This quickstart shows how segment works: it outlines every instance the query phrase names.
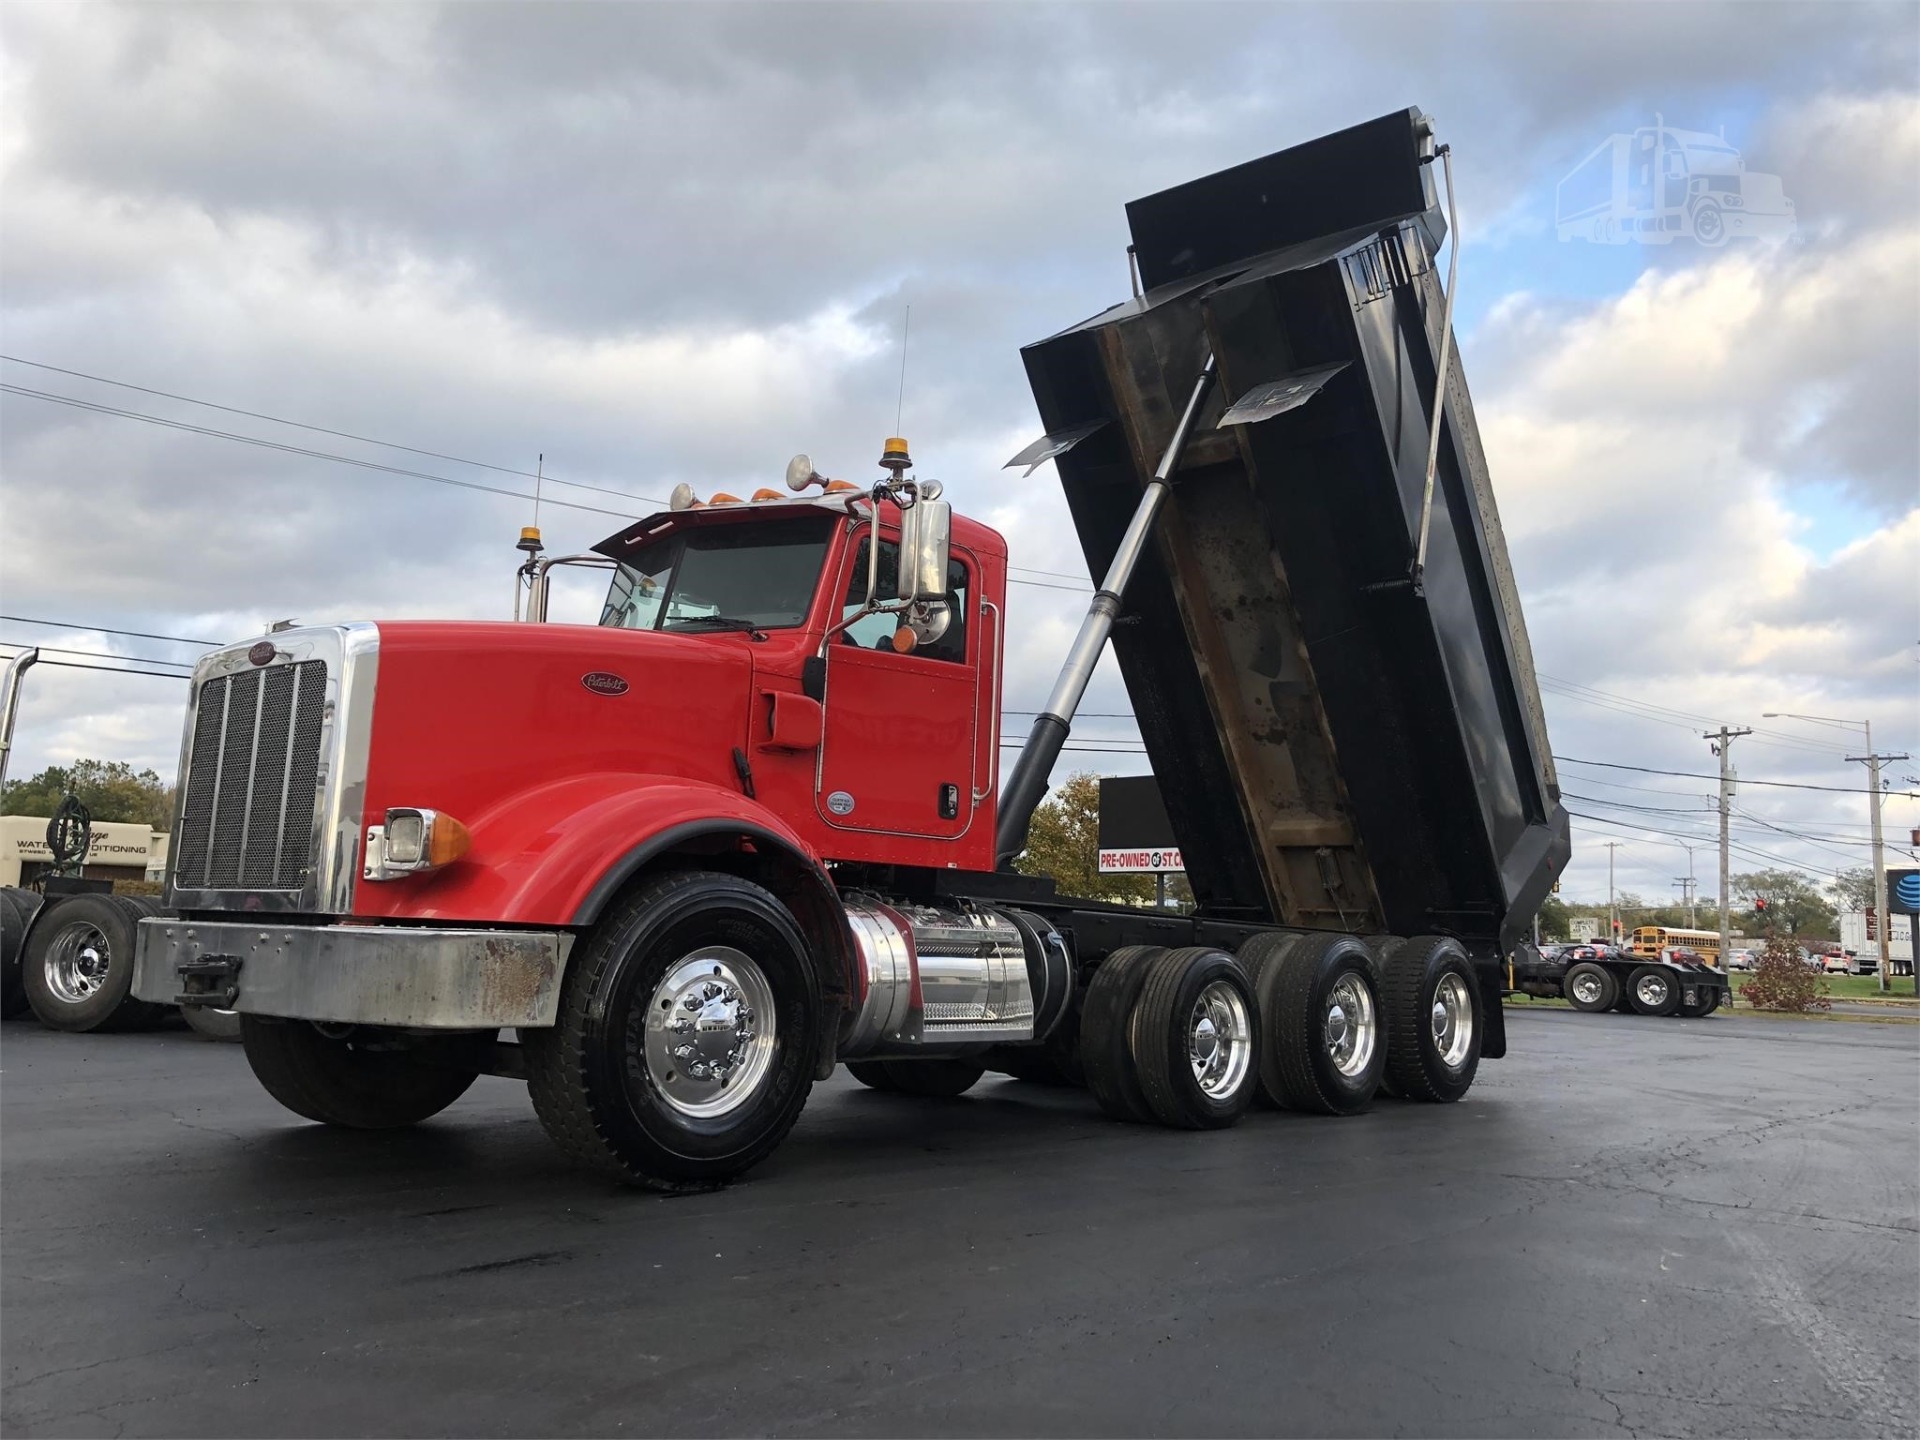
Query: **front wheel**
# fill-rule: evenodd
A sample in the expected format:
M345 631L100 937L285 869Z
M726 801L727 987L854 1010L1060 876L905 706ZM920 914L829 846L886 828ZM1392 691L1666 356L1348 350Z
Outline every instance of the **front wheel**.
M205 1039L220 1042L239 1042L242 1037L241 1017L236 1011L192 1005L182 1005L179 1012L189 1028Z
M240 1037L248 1063L267 1092L289 1111L315 1122L350 1129L377 1130L407 1127L441 1112L466 1092L478 1075L477 1047L491 1038L466 1034L418 1038L374 1027L334 1026L241 1015Z
M768 891L738 876L683 870L650 881L607 914L569 962L555 1027L522 1031L535 1110L550 1136L573 1158L626 1182L670 1193L716 1189L770 1154L796 1122L811 1089L823 1005L805 941L787 909Z
M1710 199L1700 201L1692 216L1693 235L1697 243L1706 248L1718 248L1726 243L1727 229L1725 214L1718 203Z

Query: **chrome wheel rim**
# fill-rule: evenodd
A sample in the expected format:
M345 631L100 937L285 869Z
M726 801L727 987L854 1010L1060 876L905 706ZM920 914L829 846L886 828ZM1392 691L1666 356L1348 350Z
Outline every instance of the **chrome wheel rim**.
M1651 1007L1656 1007L1665 1003L1669 994L1669 985L1664 977L1656 975L1648 975L1642 977L1635 985L1636 996L1642 1003Z
M1338 978L1330 991L1323 1020L1323 1034L1326 1050L1336 1069L1342 1076L1352 1078L1363 1074L1371 1061L1377 1041L1377 1024L1372 992L1357 972L1347 972Z
M1586 973L1576 977L1572 987L1574 998L1585 1004L1596 1004L1600 1000L1602 991L1599 979L1591 973Z
M1449 972L1442 977L1435 990L1431 1013L1432 1039L1442 1064L1449 1069L1459 1069L1469 1053L1474 1032L1474 1013L1466 981L1456 973Z
M110 946L103 932L91 923L78 922L65 927L55 936L46 953L44 972L47 986L57 999L67 1004L82 1004L99 992L105 983L111 966Z
M1252 1046L1249 1010L1239 990L1227 980L1216 980L1204 987L1191 1012L1189 1024L1189 1059L1199 1089L1210 1099L1226 1099L1236 1094L1252 1069Z
M690 953L670 966L652 994L647 1011L644 1047L647 1070L655 1090L669 1108L689 1118L706 1119L727 1115L752 1101L771 1068L777 1033L775 1005L769 981L755 960L731 947L709 946Z

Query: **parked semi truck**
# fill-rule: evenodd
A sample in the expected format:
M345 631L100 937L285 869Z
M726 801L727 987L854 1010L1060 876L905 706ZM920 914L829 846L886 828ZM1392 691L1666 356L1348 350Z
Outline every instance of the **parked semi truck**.
M876 1090L956 1096L989 1071L1084 1082L1114 1116L1196 1129L1231 1125L1257 1099L1333 1115L1364 1110L1382 1085L1413 1100L1454 1101L1504 1048L1501 963L1564 864L1569 846L1523 622L1434 258L1445 234L1428 119L1405 110L1131 204L1135 296L1023 352L1047 437L1019 459L1054 458L1098 593L1004 790L998 768L1008 608L1006 541L915 477L905 440L887 440L877 482L829 481L796 456L782 490L701 499L689 492L581 556L546 557L528 534L521 623L366 622L291 630L206 656L191 683L168 885L177 916L141 924L135 994L239 1011L247 1059L265 1088L296 1115L349 1128L399 1126L436 1114L483 1072L525 1077L542 1124L568 1154L631 1183L675 1191L723 1184L774 1150L837 1063ZM1198 908L1189 916L1073 899L1011 867L1109 635L1185 858ZM548 623L546 582L561 563L611 572L598 626Z
M147 895L114 894L113 873L129 869L144 880L150 835L145 826L96 825L70 795L55 816L30 822L34 829L44 824L44 845L29 845L25 835L10 836L17 854L31 854L40 872L24 884L0 884L0 1019L14 1020L29 1013L51 1029L70 1031L140 1028L180 1017L209 1039L238 1040L239 1017L221 1009L144 1003L131 995L137 928L140 920L167 913ZM13 657L0 673L0 790L4 784L24 676L39 660L39 650L29 646ZM15 858L5 877L9 882L24 879ZM81 873L89 868L107 871L106 875ZM89 867L90 858L107 862Z
M1877 974L1879 957L1878 926L1871 923L1869 912L1863 910L1841 911L1838 917L1841 947L1854 961L1854 972L1860 974ZM1896 912L1891 918L1887 944L1888 971L1894 976L1910 976L1915 972L1911 917Z

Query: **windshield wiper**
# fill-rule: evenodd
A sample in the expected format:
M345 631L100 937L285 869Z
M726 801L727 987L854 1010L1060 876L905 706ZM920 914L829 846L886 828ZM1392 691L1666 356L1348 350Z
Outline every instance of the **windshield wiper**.
M697 627L745 632L758 638L763 638L756 623L748 620L720 615L687 617L666 622L662 626L663 631Z

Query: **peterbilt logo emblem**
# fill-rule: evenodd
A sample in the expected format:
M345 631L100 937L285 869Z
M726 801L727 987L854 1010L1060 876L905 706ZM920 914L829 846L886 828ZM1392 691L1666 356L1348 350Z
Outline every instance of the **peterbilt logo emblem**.
M582 676L581 682L586 689L593 693L608 696L618 696L627 693L630 688L629 682L621 676L607 672L590 672Z
M255 666L263 666L269 663L276 657L276 646L269 640L261 640L252 645L247 653L248 660Z

